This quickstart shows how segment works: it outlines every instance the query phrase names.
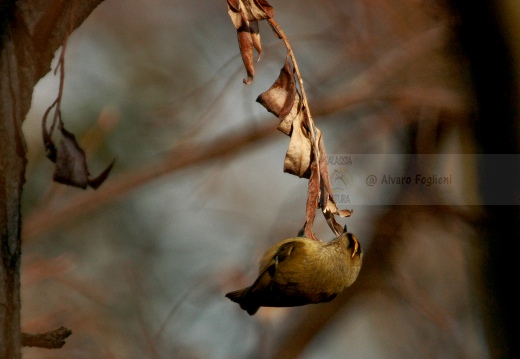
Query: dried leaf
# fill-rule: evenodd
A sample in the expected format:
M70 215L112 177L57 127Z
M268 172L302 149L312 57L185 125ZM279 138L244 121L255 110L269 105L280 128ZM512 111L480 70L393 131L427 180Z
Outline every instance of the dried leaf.
M240 52L247 72L247 77L242 81L246 84L252 83L254 77L253 48L258 52L258 60L262 51L259 30L258 21L270 18L274 16L274 10L266 0L228 0L228 13L237 31Z
M327 199L325 204L323 208L322 207L323 214L329 226L334 233L338 236L343 232L343 227L335 220L335 215L340 215L336 205L329 193L326 194ZM342 212L344 217L351 216L352 212L348 210L344 210L340 212Z
M297 91L292 66L287 56L285 63L278 77L271 87L257 97L257 101L261 104L269 111L281 119L278 129L286 134L291 136L291 139L284 163L284 171L296 175L300 177L309 178L310 174L310 169L312 148L308 131L304 126L305 118L300 103L300 96Z
M89 179L88 184L91 188L96 189L106 180L115 163L114 159L109 166L99 175L93 179Z
M66 130L64 126L61 114L61 101L63 93L64 75L65 77L64 66L65 51L68 35L63 38L62 49L59 60L54 72L56 74L57 70L60 69L60 85L58 95L54 102L47 109L42 119L42 135L47 157L55 164L55 170L53 176L53 180L60 183L85 189L89 185L93 188L97 188L104 182L113 166L114 162L97 177L93 179L89 179L89 174L86 161L86 157L84 152L77 142L74 135ZM56 128L60 129L61 135L60 142L57 149L52 138ZM47 119L50 112L54 107L54 113L53 120L49 130L47 130Z
M274 9L267 1L263 0L228 0L228 8L229 8L236 12L240 12L243 18L248 21L262 20L274 17Z
M293 121L292 126L291 138L284 162L284 172L296 175L302 178L309 178L311 174L311 169L312 147L308 131L304 125L304 112L300 111Z
M258 102L281 120L277 128L291 138L284 162L284 172L292 174L309 179L306 209L306 221L302 231L305 236L317 240L312 230L313 223L317 208L322 208L326 220L333 232L338 236L345 230L335 219L335 215L349 216L353 213L348 210L339 211L334 200L330 183L326 154L320 130L314 127L312 119L305 110L305 106L296 85L294 70L288 55L278 77L271 87L256 98ZM266 0L228 0L228 12L237 31L240 51L247 73L244 83L249 84L254 80L253 48L257 51L260 57L262 50L258 25L258 21L266 19L277 36L282 39L284 34L273 19L274 10Z
M60 183L85 189L88 185L95 190L105 181L114 165L114 161L99 175L93 179L89 179L89 174L87 166L85 153L78 144L74 135L61 126L60 131L62 136L56 152L56 157L54 161L56 165L53 180ZM50 140L49 146L55 148L54 143Z
M240 11L240 4L238 0L229 0L227 1L228 5L228 15L230 16L231 20L237 30L242 24L242 15Z
M291 109L291 110L287 116L283 117L278 126L277 129L289 136L291 135L293 123L294 119L298 116L301 109L300 95L296 91L295 100Z
M348 210L338 210L337 206L334 200L332 189L330 183L330 178L328 170L328 163L326 159L326 151L321 135L318 141L318 146L320 154L319 164L322 189L320 204L322 211L327 222L332 231L338 236L343 232L343 227L335 220L335 215L339 215L342 217L349 217L352 215L352 211Z
M256 101L263 105L271 113L280 118L287 116L295 106L295 100L298 96L292 67L288 57L287 57L283 68L281 69L278 77L271 87L257 97Z
M319 161L320 169L320 174L322 181L324 187L327 192L327 193L332 194L333 193L332 188L330 184L330 178L328 170L328 163L327 158L326 151L321 135L317 142L320 155Z
M254 76L254 72L253 49L254 45L251 33L251 29L248 23L244 20L242 20L242 26L237 29L237 33L240 51L247 75L247 78L242 79L245 84L249 84L253 82Z
M339 210L337 214L341 217L349 217L353 215L353 210L349 210L345 209L346 210Z
M318 208L318 202L320 195L320 179L317 162L313 161L311 168L311 175L309 179L308 186L306 208L306 221L304 227L304 235L309 238L316 239L312 230L314 218L315 218L316 209Z
M251 38L254 49L257 51L258 56L256 60L257 61L259 61L261 56L262 50L261 42L260 38L259 27L258 21L251 21L249 25L250 27Z
M228 6L228 8L231 8L233 12L239 12L240 10L240 4L238 0L227 0Z
M273 18L274 16L274 8L265 0L254 0L254 3L260 8L261 8L266 15L265 19L266 18Z
M56 165L53 180L60 183L82 188L86 188L88 184L88 171L86 161L85 153L78 145L73 134L61 127L60 128L62 136L57 150Z

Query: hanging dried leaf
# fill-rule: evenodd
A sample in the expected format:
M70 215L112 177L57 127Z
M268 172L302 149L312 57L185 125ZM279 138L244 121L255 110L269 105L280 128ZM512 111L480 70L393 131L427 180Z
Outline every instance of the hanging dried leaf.
M278 77L271 87L257 97L256 101L263 105L266 109L277 117L282 118L288 115L294 106L295 99L297 95L296 85L294 77L293 70L288 57L286 57L285 63Z
M260 61L262 50L260 35L259 30L259 26L258 21L251 21L249 25L250 27L251 38L254 49L257 51L258 56L256 61Z
M321 183L321 193L320 206L322 209L323 214L329 226L334 233L339 236L343 231L343 227L336 221L335 216L336 215L343 217L349 217L352 215L352 211L348 210L338 210L337 206L333 197L332 189L330 183L330 178L328 169L328 165L325 147L321 137L319 138L318 145L320 156L319 163Z
M277 79L269 89L258 96L256 101L263 105L268 111L280 118L280 122L277 129L289 136L290 136L292 131L292 124L298 113L301 109L301 97L297 90L294 78L294 72L287 56L284 66L280 71L279 77Z
M353 213L348 210L339 211L334 200L329 177L325 147L321 135L321 131L312 124L312 119L308 119L301 102L301 98L296 86L294 71L288 55L277 79L269 89L258 96L257 101L261 104L270 112L280 118L278 129L291 137L291 139L284 163L284 171L305 178L309 178L308 199L306 210L306 222L304 229L306 236L316 239L312 233L312 227L317 207L322 209L324 216L330 228L338 237L344 229L335 219L336 214L345 217L349 216ZM313 126L314 134L314 144L312 138L307 126ZM319 159L315 156L319 152Z
M312 230L313 222L315 217L316 209L321 208L326 221L333 232L338 236L345 231L344 227L339 224L336 220L335 215L343 217L348 217L352 215L352 211L348 210L338 210L337 206L334 200L329 180L328 169L326 158L326 153L320 130L315 128L319 151L319 161L316 161L316 157L313 153L311 168L311 174L308 185L306 209L306 221L304 227L304 235L310 238L316 239Z
M263 105L267 110L281 119L278 129L291 137L291 139L284 163L284 171L302 177L309 178L310 174L311 150L311 144L308 132L304 124L305 115L300 105L300 97L297 91L292 66L287 56L285 63L277 79L269 89L258 96L256 101Z
M315 126L307 107L307 101L304 96L302 80L294 56L287 39L281 29L273 18L275 12L265 0L228 0L228 12L238 32L239 46L248 76L244 81L247 85L254 79L253 48L260 54L262 52L258 28L258 21L266 19L277 36L285 42L288 51L284 65L277 79L269 89L258 96L255 100L280 119L278 129L291 138L284 162L284 172L292 174L309 179L306 208L306 222L301 232L307 237L317 240L312 229L317 208L321 208L328 224L337 237L346 230L335 219L336 215L347 217L352 215L352 211L346 210L338 210L331 188L326 157L326 153L320 130ZM296 82L296 76L300 83L302 94L298 91Z
M47 150L47 157L56 164L53 180L60 183L85 189L88 185L95 190L105 181L114 165L115 160L97 177L90 179L86 161L86 157L84 152L78 144L73 134L69 132L61 125L59 128L62 135L57 149L51 138L52 133L47 131L44 125L43 130L43 134L45 146Z
M351 210L340 210L338 209L333 196L332 188L330 184L330 178L328 170L328 165L326 159L326 155L325 148L320 138L319 144L320 152L320 174L322 185L322 202L321 206L325 215L326 211L341 217L350 217L354 211Z
M307 121L303 109L300 104L300 96L297 90L292 67L288 57L286 57L284 66L280 71L278 77L268 90L262 93L257 97L256 101L263 105L267 110L277 116L281 119L278 129L287 135L291 136L289 147L285 156L284 167L284 172L290 173L300 177L309 178L311 173L310 170L312 151L312 146L309 132L305 125Z
M304 112L300 111L293 121L292 126L291 138L284 162L284 172L296 175L299 177L310 178L311 173L311 169L312 147L309 133L304 124Z
M247 75L247 77L242 80L245 84L249 84L253 82L254 76L253 48L253 41L251 31L252 31L247 22L244 19L241 27L239 27L237 32L240 51Z
M259 60L262 50L259 30L258 21L274 17L274 9L266 0L228 0L228 13L237 31L240 52L247 72L247 77L242 81L246 84L252 83L254 76L253 49L257 51Z
M95 189L99 187L106 179L113 166L114 161L98 176L93 179L89 179L89 174L86 161L86 157L84 152L77 142L74 135L66 130L64 126L61 114L61 101L63 93L63 87L65 74L64 69L65 50L68 37L64 37L61 54L57 65L55 71L60 70L60 85L58 95L56 99L47 109L42 119L42 135L47 157L55 164L55 171L53 175L53 180L60 183L85 189L88 185ZM56 147L52 138L56 127L61 131L61 138L58 147ZM54 116L49 130L47 130L47 119L50 112L54 107Z
M92 179L89 179L88 184L91 188L96 189L106 180L113 167L115 163L114 159L110 164L101 174L96 177Z
M234 24L237 26L235 20L237 15L231 15L230 11L236 14L240 14L241 17L247 21L263 20L274 17L274 8L265 0L227 0L228 6L228 12L230 15Z
M298 92L296 92L294 101L293 106L290 111L288 115L282 118L277 128L279 130L289 136L291 135L292 130L293 122L295 119L299 114L301 110L301 104L300 100L301 100L300 96Z
M343 227L336 220L335 215L339 215L343 217L348 217L352 215L352 211L346 210L338 211L337 207L334 201L329 193L326 193L325 197L326 197L325 203L322 209L323 214L329 226L334 233L339 236L343 231Z
M261 104L269 111L281 119L278 129L291 137L289 146L284 163L284 171L296 175L300 177L309 178L310 174L310 170L312 147L308 131L305 125L305 114L300 104L300 97L297 91L292 66L287 56L285 63L278 77L271 87L257 97L257 101Z
M86 161L85 153L78 145L73 134L61 127L61 132L62 136L57 150L56 165L53 180L60 183L82 188L86 188L88 184L88 171Z
M304 235L309 238L316 239L312 230L314 220L316 211L318 207L318 202L320 195L320 181L318 167L317 162L313 161L311 168L311 175L309 179L308 186L307 194L306 211L306 221L304 227Z
M322 179L322 183L324 187L324 189L327 193L332 195L333 192L330 183L330 178L328 168L328 163L327 159L326 150L322 139L320 138L318 141L318 149L320 154L319 163L320 171L320 175ZM333 199L332 197L332 201L334 201Z

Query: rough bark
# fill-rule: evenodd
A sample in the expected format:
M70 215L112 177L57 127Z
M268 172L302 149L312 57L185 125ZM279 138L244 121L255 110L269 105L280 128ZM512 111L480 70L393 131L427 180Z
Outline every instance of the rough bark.
M32 91L38 80L50 70L50 65L55 52L68 34L80 25L102 0L78 1L56 0L21 0L4 2L1 6L0 27L0 259L0 358L20 359L20 293L21 225L20 205L26 164L24 137L22 131L22 124L31 105Z

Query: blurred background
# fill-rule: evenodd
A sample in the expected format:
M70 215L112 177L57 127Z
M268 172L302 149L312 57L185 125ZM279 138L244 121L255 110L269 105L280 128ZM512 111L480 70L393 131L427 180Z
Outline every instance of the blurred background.
M57 96L59 79L50 72L35 88L31 110L24 124L29 160L23 197L22 330L33 334L65 326L74 332L60 350L23 349L24 358L494 358L507 343L507 321L499 304L503 288L496 258L498 243L518 237L518 206L490 207L489 202L520 204L517 171L505 174L495 158L471 161L452 154L518 153L516 87L520 4L516 0L473 3L419 0L377 0L271 1L277 21L290 40L303 77L316 125L321 129L328 154L444 154L419 161L417 156L396 156L397 162L377 164L413 176L450 165L464 180L449 188L440 186L425 192L419 186L366 187L354 185L356 204L342 203L342 208L355 210L353 217L338 219L361 240L365 261L357 282L330 303L294 308L263 308L252 318L224 296L226 292L251 284L257 273L257 263L264 251L279 240L295 236L304 223L307 180L283 173L283 161L290 139L275 129L279 121L254 100L274 82L285 59L286 50L265 22L259 23L264 51L251 86L242 83L245 72L239 53L235 29L228 16L225 1L106 0L69 39L65 59L65 82L62 113L66 128L74 133L86 151L89 168L94 177L116 158L112 174L98 190L70 188L52 182L53 164L45 158L41 135L41 117ZM326 242L334 236L318 212L313 229ZM373 156L364 156L352 169L353 182L365 181L355 171L375 163L362 163Z

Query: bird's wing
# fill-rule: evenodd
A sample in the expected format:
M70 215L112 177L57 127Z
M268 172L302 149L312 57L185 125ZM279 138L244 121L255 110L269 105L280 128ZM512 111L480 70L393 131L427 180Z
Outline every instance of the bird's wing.
M301 241L297 240L290 240L280 245L273 253L267 252L260 264L260 272L257 279L250 287L250 292L261 291L268 287L272 282L272 280L276 273L279 265L284 262L299 248L303 247L304 244Z
M264 255L262 259L259 264L259 273L261 273L271 266L277 262L279 263L284 261L290 256L294 249L303 246L302 240L299 238L289 238L282 242L279 246L270 248Z

